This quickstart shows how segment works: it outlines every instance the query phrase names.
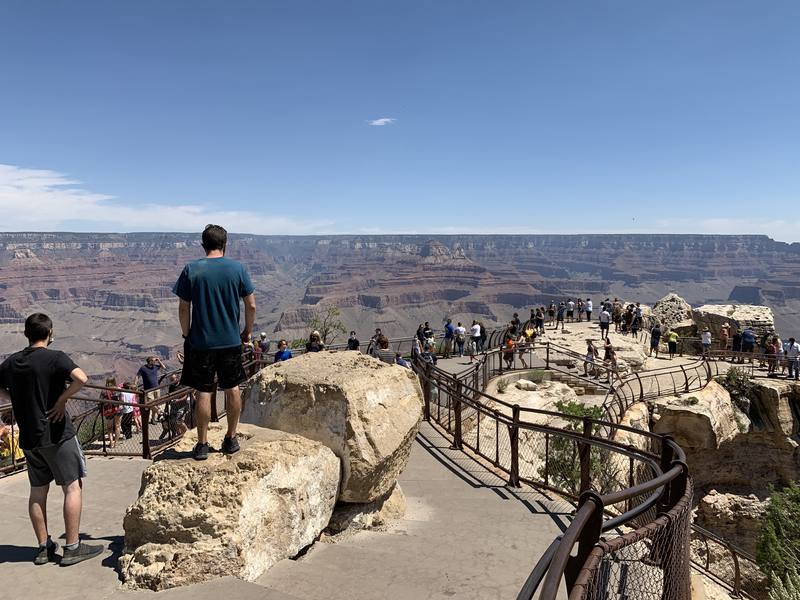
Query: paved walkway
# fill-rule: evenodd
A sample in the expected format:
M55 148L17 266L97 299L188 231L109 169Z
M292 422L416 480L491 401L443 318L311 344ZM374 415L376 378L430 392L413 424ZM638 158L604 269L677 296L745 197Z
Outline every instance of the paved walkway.
M158 597L181 599L232 598L239 600L366 599L513 599L541 553L565 525L568 505L557 498L549 498L529 488L508 489L506 482L463 453L449 449L449 442L424 423L400 481L409 502L406 517L383 532L362 532L336 544L316 544L302 559L282 561L253 584L231 579L158 593ZM0 479L0 571L3 581L24 583L26 594L67 600L152 597L154 593L122 591L115 568L122 543L122 520L126 507L136 498L141 472L149 463L141 459L93 458L89 460L90 475L85 484L84 533L110 547L101 559L62 569L54 565L35 567L32 563L32 535L26 509L28 485L25 473ZM60 490L51 490L51 528L57 536L64 530L60 512Z

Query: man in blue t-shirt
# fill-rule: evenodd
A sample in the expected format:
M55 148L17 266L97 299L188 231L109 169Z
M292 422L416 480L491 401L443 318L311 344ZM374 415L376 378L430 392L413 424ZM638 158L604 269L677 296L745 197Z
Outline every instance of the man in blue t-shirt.
M227 230L217 225L208 225L202 233L202 245L206 253L206 258L186 264L172 291L179 297L179 318L184 340L184 365L180 383L196 390L196 417L198 441L192 453L196 460L205 460L208 456L207 430L210 419L211 396L216 379L219 389L225 390L228 428L221 451L230 455L240 449L236 436L241 408L241 398L239 386L246 378L242 362L242 344L250 341L256 313L256 305L253 285L243 265L224 256L227 242ZM244 299L245 325L240 328L240 299Z
M455 338L455 327L452 323L452 319L448 318L445 325L444 347L443 358L450 358L453 351L453 347Z

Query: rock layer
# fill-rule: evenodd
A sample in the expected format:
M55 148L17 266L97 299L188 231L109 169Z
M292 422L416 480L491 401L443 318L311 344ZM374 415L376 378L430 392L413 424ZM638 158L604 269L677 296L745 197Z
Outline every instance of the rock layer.
M267 367L251 378L246 389L242 421L297 434L321 442L330 448L342 460L342 483L339 499L348 502L370 502L382 497L392 489L405 466L422 416L422 392L416 375L410 370L394 365L389 365L355 352L323 352L305 355Z
M166 452L143 473L139 499L128 509L124 520L125 553L120 559L121 574L128 587L159 590L232 575L252 581L278 561L293 556L313 542L327 525L335 505L340 475L339 460L330 449L319 443L295 435L242 425L240 437L242 449L232 457L213 452L206 462L197 462L187 457L196 440L194 432L189 432L175 448ZM224 434L222 426L212 424L209 437L212 446L218 447Z

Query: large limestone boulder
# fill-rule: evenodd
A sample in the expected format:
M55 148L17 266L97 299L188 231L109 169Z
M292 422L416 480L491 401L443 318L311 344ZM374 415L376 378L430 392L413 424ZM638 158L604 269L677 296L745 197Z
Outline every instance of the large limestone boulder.
M715 381L711 381L704 389L684 395L663 397L656 401L655 411L657 416L653 429L655 433L671 435L684 450L706 450L717 449L724 443L734 438L749 426L745 416L735 411L729 392Z
M728 493L721 493L716 490L712 490L701 499L696 511L696 522L703 527L713 532L750 553L755 554L757 541L762 525L762 521L766 508L766 502L752 494L745 496Z
M320 442L330 448L342 460L342 480L339 499L346 502L365 503L379 499L392 489L405 466L422 416L422 392L417 376L409 369L384 363L356 352L324 352L308 354L264 368L249 381L244 396L242 421L301 435Z
M118 562L127 587L160 590L232 575L252 582L276 562L295 555L315 540L327 525L334 509L340 478L340 461L330 449L320 443L287 433L243 425L240 431L241 451L231 456L213 452L205 463L190 459L190 450L196 442L195 432L188 433L176 447L164 453L143 473L139 498L128 510L124 520L125 553ZM212 424L208 439L213 447L219 447L225 432L221 425Z
M748 326L753 328L759 338L765 333L775 333L773 312L769 307L763 306L741 304L737 305L730 304L714 305L708 304L692 310L692 318L700 332L705 327L709 328L715 340L719 339L720 331L723 324L729 323L731 336L738 331L742 331Z
M681 297L675 293L670 293L654 304L652 311L652 316L658 320L664 327L672 329L674 327L679 325L683 327L691 320L692 312L692 307Z

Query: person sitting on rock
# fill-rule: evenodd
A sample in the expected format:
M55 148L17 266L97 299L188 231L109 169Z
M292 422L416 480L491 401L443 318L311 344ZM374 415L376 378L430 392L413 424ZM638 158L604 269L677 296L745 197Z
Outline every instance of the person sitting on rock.
M320 352L324 350L325 346L321 339L321 336L319 332L315 330L310 334L308 342L306 344L306 352Z
M291 359L293 355L291 351L288 348L288 344L285 339L281 339L278 344L278 349L274 356L273 361L275 363L280 362Z
M407 368L411 369L411 366L409 362L402 358L402 355L398 352L396 353L395 354L395 364Z

